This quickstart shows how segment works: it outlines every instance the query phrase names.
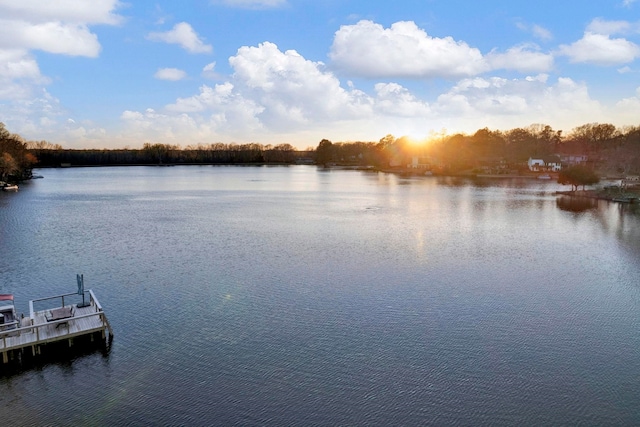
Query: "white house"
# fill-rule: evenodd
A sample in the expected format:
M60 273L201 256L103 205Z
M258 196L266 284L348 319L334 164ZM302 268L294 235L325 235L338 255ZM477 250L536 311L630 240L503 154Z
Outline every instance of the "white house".
M621 182L621 186L622 188L626 188L630 186L635 186L639 184L640 184L640 176L636 175L629 175L622 179Z
M560 160L557 156L551 156L544 158L532 158L530 157L527 163L530 171L539 172L543 171L548 172L559 172L562 168L562 164Z
M539 171L544 170L545 164L544 160L542 159L535 159L530 157L527 162L529 170L532 171Z
M545 159L545 165L547 169L547 171L558 172L562 169L562 165L560 159L556 156L555 156Z
M411 163L407 165L408 168L421 169L427 169L431 168L432 162L430 158L426 157L412 156L411 159Z

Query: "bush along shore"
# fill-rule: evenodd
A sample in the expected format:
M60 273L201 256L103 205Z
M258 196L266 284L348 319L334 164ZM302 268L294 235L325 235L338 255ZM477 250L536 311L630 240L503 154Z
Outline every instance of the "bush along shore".
M28 150L26 141L19 135L10 133L0 121L0 188L4 189L8 188L12 188L14 184L32 177L32 170L37 162L37 158Z
M609 201L623 203L640 204L640 185L627 185L622 184L618 185L610 185L595 189L588 189L569 191L558 191L557 194L567 196L589 198Z

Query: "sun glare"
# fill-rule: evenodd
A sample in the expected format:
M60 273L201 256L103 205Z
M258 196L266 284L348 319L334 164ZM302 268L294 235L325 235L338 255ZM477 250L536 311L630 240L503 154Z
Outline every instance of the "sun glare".
M405 136L410 145L415 147L422 146L426 145L427 139L424 135L420 135L416 133L412 134L408 134Z

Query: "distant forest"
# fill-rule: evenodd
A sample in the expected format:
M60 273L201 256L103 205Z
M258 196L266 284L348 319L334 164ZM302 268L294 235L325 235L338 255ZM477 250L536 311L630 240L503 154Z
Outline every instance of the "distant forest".
M459 133L451 135L442 132L420 141L388 135L375 142L333 142L323 138L316 147L301 151L288 144L277 145L218 143L182 146L156 143L145 143L141 149L65 149L61 146L44 141L27 141L19 135L10 133L0 122L0 181L17 181L30 178L32 167L127 165L229 164L283 164L306 163L374 166L380 169L406 166L412 156L427 158L443 173L457 173L475 168L479 162L502 161L514 165L523 165L529 157L541 158L547 156L567 154L580 154L589 156L590 167L603 173L622 174L640 173L640 125L617 128L611 124L590 123L574 128L568 135L547 125L537 124L524 128L516 128L507 131L480 129L471 135Z
M536 124L525 128L518 128L507 131L493 131L486 128L480 129L472 135L458 134L448 135L444 133L432 135L429 139L422 141L414 141L407 137L396 138L389 134L376 143L366 142L333 143L327 140L321 141L316 150L316 160L318 164L351 162L377 165L382 167L395 164L401 165L403 160L410 156L429 158L444 173L456 173L474 168L481 162L494 162L500 160L512 165L524 165L530 157L539 158L560 155L587 155L591 167L603 173L627 174L640 172L640 126L630 126L620 129L611 124L589 123L573 129L569 135L564 136L562 131L556 130L547 125Z
M189 164L293 164L305 153L297 151L291 144L283 144L274 146L251 143L247 144L229 144L217 143L206 145L189 146L182 148L176 145L145 143L142 149L63 149L59 147L48 147L45 141L31 145L31 151L38 159L38 167L58 167L62 165L81 166L128 165L166 165Z

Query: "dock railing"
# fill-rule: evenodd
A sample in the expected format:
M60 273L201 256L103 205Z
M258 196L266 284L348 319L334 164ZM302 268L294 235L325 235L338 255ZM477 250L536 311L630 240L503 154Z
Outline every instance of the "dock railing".
M30 316L22 320L22 324L27 318L30 325L25 325L21 324L21 327L0 332L0 342L2 342L2 346L0 350L7 350L7 339L17 337L23 334L35 334L29 342L35 344L41 342L40 330L51 326L66 323L72 320L77 320L97 316L99 317L103 328L107 328L111 340L113 336L113 332L106 316L103 311L102 307L92 290L89 290L84 293L88 293L90 298L90 305L94 309L89 313L80 315L78 314L68 318L36 324L37 313L48 310L48 309L37 311L34 310L34 303L39 302L59 299L61 302L61 307L65 307L65 297L78 296L78 293L73 293L42 298L29 301Z
M36 311L34 309L34 303L39 302L60 299L60 307L65 307L65 297L67 297L67 301L74 296L78 298L81 296L77 293L68 293L65 294L48 297L31 300L29 302L30 318L35 319L35 315ZM90 298L89 305L96 306L97 310L102 311L102 308L96 298L91 289L83 293L85 294L89 294Z
M76 320L98 316L100 318L101 324L109 330L110 336L112 332L106 317L103 312L98 312L81 315L76 315L72 317L44 323L24 326L14 329L0 332L0 337L2 340L3 345L0 350L8 348L7 347L6 339L17 336L24 332L25 333L35 333L35 340L34 344L41 341L40 330L51 326L67 323L71 320Z

